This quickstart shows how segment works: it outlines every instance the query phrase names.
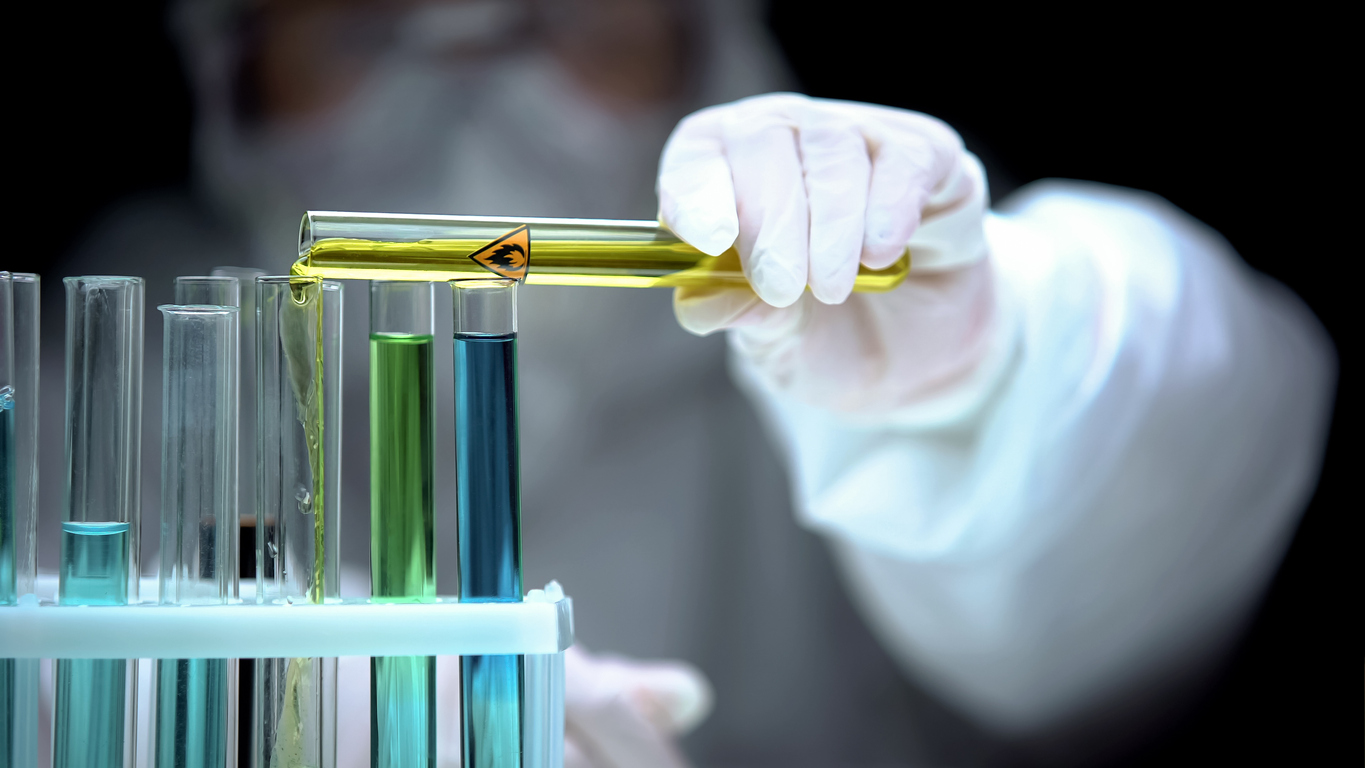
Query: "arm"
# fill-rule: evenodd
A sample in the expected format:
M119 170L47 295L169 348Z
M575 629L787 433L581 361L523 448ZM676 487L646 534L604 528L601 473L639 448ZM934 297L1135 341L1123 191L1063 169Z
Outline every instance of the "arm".
M759 300L729 318L736 376L765 413L788 460L800 521L828 535L864 614L901 665L946 697L1004 732L1029 732L1054 725L1089 707L1206 660L1238 627L1273 571L1316 480L1335 378L1331 345L1309 312L1289 292L1248 270L1219 236L1157 198L1102 186L1054 183L1028 189L1002 215L982 217L974 192L950 196L975 165L957 145L958 167L921 180L902 174L901 186L923 185L908 240L913 254L929 251L937 260L895 293L832 298L815 289L818 232L815 167L803 167L810 216L808 248L812 290L780 310L751 274ZM743 176L743 143L720 141L732 172L743 257L746 210L766 203ZM846 122L854 127L881 114L849 111ZM676 306L686 326L691 297L680 295ZM690 210L674 226L686 238ZM939 141L912 133L898 142ZM879 145L867 141L874 169Z

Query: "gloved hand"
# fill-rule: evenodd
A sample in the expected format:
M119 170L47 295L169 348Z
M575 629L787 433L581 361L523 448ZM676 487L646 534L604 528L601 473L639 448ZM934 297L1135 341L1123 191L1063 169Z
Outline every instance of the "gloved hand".
M841 411L885 410L943 390L969 374L987 351L994 301L982 222L988 200L984 172L953 131L937 119L904 110L776 93L703 110L681 121L663 151L658 182L661 221L686 242L714 256L736 245L751 289L678 289L674 308L682 326L700 335L731 327L731 342L769 387L817 405ZM884 294L850 294L859 265L881 270L895 262L909 245L912 255L912 275L903 286Z
M675 738L697 726L710 712L712 697L710 686L698 670L681 662L643 662L616 656L594 655L576 645L565 653L565 707L566 713L565 768L633 768L638 765L659 768L682 768L688 764L675 745Z

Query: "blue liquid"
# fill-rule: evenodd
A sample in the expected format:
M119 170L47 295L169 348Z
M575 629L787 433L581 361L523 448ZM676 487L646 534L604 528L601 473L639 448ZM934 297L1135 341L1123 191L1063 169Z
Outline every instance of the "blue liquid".
M77 660L57 660L55 720L53 742L53 768L109 768L122 765L125 729L125 695L129 662L122 660L85 659ZM125 523L85 523L67 522L62 525L59 601L61 605L123 605L127 603L129 525Z
M515 336L456 336L454 343L456 419L457 499L460 559L460 598L470 602L518 602L522 598L516 355ZM463 765L467 768L515 768L521 765L522 720L521 703L523 686L521 656L462 656Z
M228 738L227 727L229 696L229 662L225 659L164 660L157 660L156 721L154 750L156 768L223 768L226 764Z

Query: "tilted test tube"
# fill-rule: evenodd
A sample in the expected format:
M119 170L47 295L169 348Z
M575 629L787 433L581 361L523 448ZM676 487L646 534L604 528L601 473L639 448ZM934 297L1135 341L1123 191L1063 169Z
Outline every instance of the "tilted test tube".
M0 272L0 606L14 606L23 596L33 594L36 566L38 362L40 280L36 274ZM38 716L38 661L34 659L0 659L0 765L35 765Z
M524 278L526 283L552 285L683 288L702 290L748 287L739 255L733 247L715 258L697 250L654 221L496 217L311 211L306 213L300 226L299 255L293 273L339 279L442 281L495 277ZM895 288L909 275L911 259L908 250L897 262L882 271L859 267L853 290L859 292L884 292ZM497 244L505 242L510 247L499 256ZM476 257L491 245L490 259ZM513 272L500 271L500 264L515 268Z
M177 296L212 303L159 306L164 322L161 527L160 535L159 602L163 605L211 605L228 603L237 593L238 357L238 314L235 279L227 278L230 283L209 284L213 291L182 290L190 285L177 280ZM155 768L228 768L236 765L236 664L232 659L157 659L152 742Z
M457 490L457 511L459 535L460 599L467 602L519 602L522 594L516 335L516 280L453 280ZM522 657L515 655L462 656L461 670L463 765L467 768L517 768L522 765L523 672Z
M64 605L122 605L138 602L144 286L142 278L106 276L66 277L66 375L65 494L57 600ZM90 659L59 659L56 663L53 768L131 766L135 756L136 660Z
M256 279L257 335L257 502L256 595L257 602L320 603L339 596L338 548L341 405L341 285L316 278L263 276ZM254 661L252 757L257 768L293 768L300 765L330 768L336 763L336 659L298 658L290 659L258 659Z
M370 365L371 595L374 602L407 603L433 602L436 598L434 464L435 458L434 287L431 283L374 281L370 285ZM371 768L434 768L436 764L436 657L405 656L371 658Z

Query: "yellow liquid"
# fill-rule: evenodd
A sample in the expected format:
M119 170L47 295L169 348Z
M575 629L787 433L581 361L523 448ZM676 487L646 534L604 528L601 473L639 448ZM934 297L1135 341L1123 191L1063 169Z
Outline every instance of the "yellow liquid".
M538 239L533 225L527 284L657 288L722 288L747 286L737 251L733 248L714 258L674 238L622 240ZM291 273L337 279L440 281L488 276L492 274L467 256L488 244L489 239L437 239L403 242L342 238L324 238L313 242L305 254L294 265ZM886 292L898 286L908 276L911 261L909 252L885 270L860 269L853 290L860 292Z

